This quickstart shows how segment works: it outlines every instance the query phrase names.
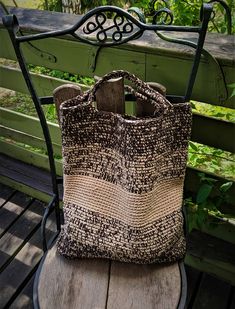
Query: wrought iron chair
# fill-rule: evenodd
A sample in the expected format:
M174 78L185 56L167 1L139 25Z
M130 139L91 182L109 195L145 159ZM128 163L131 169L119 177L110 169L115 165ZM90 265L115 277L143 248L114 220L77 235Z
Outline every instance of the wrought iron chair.
M147 24L135 18L128 12L116 7L108 6L95 8L83 16L74 26L69 29L29 35L19 35L20 29L16 16L10 15L4 17L3 22L8 31L13 44L20 67L36 108L46 142L50 167L53 194L44 215L42 225L43 248L45 253L37 272L34 287L34 302L35 308L145 308L185 308L187 287L183 261L170 265L163 266L155 265L140 266L100 260L84 260L68 261L57 254L54 242L48 247L45 235L45 227L48 216L55 210L57 227L57 238L61 225L61 213L58 186L63 183L61 177L57 177L50 134L42 107L43 104L53 104L53 97L38 97L30 75L21 46L24 42L28 42L66 35L70 35L83 42L101 47L116 46L141 37L144 32L153 31L162 38L167 38L160 31L172 31L198 33L198 43L189 42L182 40L170 39L174 42L191 46L196 49L185 94L181 96L170 95L166 97L172 102L185 102L190 100L199 65L207 28L212 9L210 5L204 4L201 13L201 25L197 27L189 27L160 24ZM67 96L75 96L77 89L67 90ZM62 98L58 91L56 95L58 106ZM112 20L106 17L114 16Z

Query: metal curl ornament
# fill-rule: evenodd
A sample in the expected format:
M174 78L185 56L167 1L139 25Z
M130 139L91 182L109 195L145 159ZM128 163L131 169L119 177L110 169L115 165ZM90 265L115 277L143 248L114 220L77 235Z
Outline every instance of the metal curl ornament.
M155 12L154 16L153 17L152 24L155 25L171 25L173 22L174 18L173 14L171 10L167 8L163 8ZM157 21L159 20L160 22Z
M106 17L104 13L100 12L100 13L95 15L95 22L91 21L86 24L86 27L83 28L83 32L86 34L88 34L92 33L100 28L102 28L103 24L105 24L107 18Z
M209 4L213 4L213 9L210 20L214 25L216 27L215 21L216 17L216 11L214 9L214 5L217 4L221 6L225 11L227 22L227 34L231 35L232 33L232 17L231 10L226 1L220 0L211 0L207 3Z
M107 18L107 17L103 12L100 12L95 15L95 20L93 21L89 21L83 28L83 32L87 35L89 35L97 31L96 36L96 40L102 43L107 42L108 38L108 32L110 32L109 38L110 36L115 43L120 42L125 38L125 34L130 34L134 31L134 27L132 22L126 17L117 13L115 13L115 15L112 20Z

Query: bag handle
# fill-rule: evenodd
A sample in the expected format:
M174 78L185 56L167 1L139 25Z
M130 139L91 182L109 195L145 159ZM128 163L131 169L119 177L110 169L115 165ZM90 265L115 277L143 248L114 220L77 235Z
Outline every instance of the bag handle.
M146 83L144 82L133 74L132 74L127 71L121 70L116 70L118 71L113 71L103 76L100 80L96 82L92 89L87 92L84 96L84 100L87 100L87 103L90 104L95 100L95 94L102 84L109 80L109 79L120 78L120 77L125 78L135 84L137 91L135 91L132 87L128 86L125 86L125 88L137 97L138 97L142 98L145 102L148 98L157 110L158 110L163 107L167 108L173 105L161 94L157 91L152 88Z

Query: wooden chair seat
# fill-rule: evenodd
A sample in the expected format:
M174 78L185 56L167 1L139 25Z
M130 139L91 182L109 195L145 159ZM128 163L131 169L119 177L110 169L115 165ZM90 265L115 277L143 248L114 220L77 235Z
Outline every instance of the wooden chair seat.
M177 308L181 297L181 271L178 263L167 265L140 265L95 259L85 259L69 260L60 255L56 249L55 244L47 253L44 257L38 270L36 284L35 283L37 297L36 301L39 308L44 309L62 308L77 309L121 309L151 309L149 308L170 309Z

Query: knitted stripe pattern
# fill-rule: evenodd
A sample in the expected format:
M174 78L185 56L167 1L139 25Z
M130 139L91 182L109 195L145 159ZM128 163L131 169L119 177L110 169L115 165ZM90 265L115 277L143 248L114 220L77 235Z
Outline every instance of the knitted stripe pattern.
M189 103L172 104L156 91L148 88L144 82L140 81L137 88L139 96L154 103L156 111L152 117L144 118L127 117L109 112L99 111L91 105L94 98L93 93L98 86L86 94L64 102L61 109L62 147L63 151L64 177L64 212L65 220L57 243L59 253L69 258L85 257L94 258L108 258L121 261L139 263L152 263L173 262L182 258L185 253L185 241L183 227L183 218L181 210L183 187L186 166L188 142L191 128L191 109ZM126 72L119 71L106 75L103 80L123 75L134 76ZM135 84L137 78L133 77Z

